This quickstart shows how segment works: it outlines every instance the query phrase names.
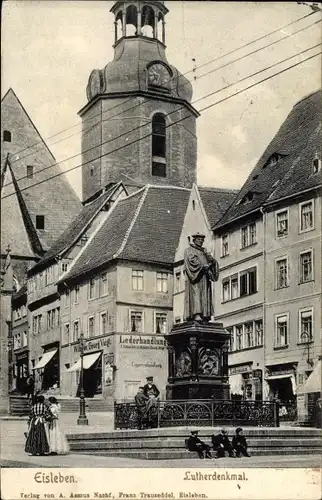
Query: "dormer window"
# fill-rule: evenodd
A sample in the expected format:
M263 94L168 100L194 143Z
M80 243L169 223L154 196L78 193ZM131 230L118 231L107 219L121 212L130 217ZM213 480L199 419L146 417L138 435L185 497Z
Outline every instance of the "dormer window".
M6 142L11 142L12 138L11 132L7 130L4 130L3 133L3 141Z
M45 216L43 215L36 215L36 229L43 230L45 229Z
M254 198L254 192L250 191L248 191L241 200L240 203L240 204L244 204L252 202Z
M321 159L316 155L314 159L313 158L312 167L312 173L315 174L319 173L321 170Z
M34 167L31 165L27 165L26 169L27 177L27 178L32 179L34 175Z
M273 153L268 159L264 165L263 164L263 169L269 167L271 167L277 164L279 160L288 155L277 153Z

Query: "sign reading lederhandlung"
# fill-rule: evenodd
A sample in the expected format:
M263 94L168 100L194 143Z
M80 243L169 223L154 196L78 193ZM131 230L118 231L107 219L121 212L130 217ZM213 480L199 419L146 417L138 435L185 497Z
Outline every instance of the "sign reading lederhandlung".
M165 349L166 345L165 339L160 336L151 336L129 335L120 335L119 343L122 348L131 348L154 349Z

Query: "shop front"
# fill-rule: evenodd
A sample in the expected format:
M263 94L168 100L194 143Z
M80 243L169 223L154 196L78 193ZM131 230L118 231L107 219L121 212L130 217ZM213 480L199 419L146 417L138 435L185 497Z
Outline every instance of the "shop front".
M27 381L29 374L29 350L25 349L18 352L16 350L15 355L14 376L16 380L16 390L20 393L25 395L27 387Z
M263 397L262 392L262 369L257 369L253 370L253 363L251 362L246 364L241 364L229 367L228 374L229 372L230 394L232 400L252 400L261 401Z
M62 368L61 381L61 393L70 395L78 398L80 394L80 379L82 364L83 366L83 385L85 397L88 398L100 397L107 398L113 395L114 375L115 368L114 365L114 346L113 335L108 336L92 340L85 340L84 350L82 360L81 359L80 347L78 342L69 346L65 346L62 350L62 365L66 365Z
M130 333L132 334L116 334L116 373L115 400L119 401L126 400L132 400L137 392L139 387L145 384L147 376L153 376L155 384L160 391L160 398L165 400L165 390L167 382L168 372L168 355L164 336Z
M56 390L59 388L60 374L59 347L59 343L57 342L43 347L43 353L41 357L35 365L33 369L35 376L35 384L36 392L41 391Z
M267 384L266 393L269 400L277 399L280 404L280 420L296 420L297 416L297 391L296 376L297 366L293 363L266 367L265 384Z

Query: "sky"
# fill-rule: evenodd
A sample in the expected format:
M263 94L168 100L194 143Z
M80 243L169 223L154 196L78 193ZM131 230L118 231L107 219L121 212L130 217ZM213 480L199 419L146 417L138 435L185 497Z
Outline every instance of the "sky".
M90 73L95 68L102 68L113 59L114 19L110 9L114 2L107 1L31 0L8 0L3 3L2 16L2 96L12 87L62 168L67 170L81 163L81 120L76 113L87 103L86 87ZM166 17L166 41L168 62L175 66L192 81L194 92L192 102L198 111L321 50L316 47L301 56L297 53L321 43L321 23L308 26L322 19L320 12L284 29L279 28L312 12L309 6L291 2L219 2L170 0L165 2L170 11ZM203 111L197 121L198 152L197 171L198 184L226 188L240 188L261 155L297 101L321 87L321 55ZM81 198L81 168L65 174L77 193ZM294 55L292 59L242 82L237 81ZM238 48L274 30L280 31L243 49ZM271 43L272 45L247 57L240 57ZM293 35L278 43L273 43L289 34ZM200 99L213 91L217 93L205 99ZM224 55L235 49L240 49L229 56ZM217 68L227 62L226 68ZM79 155L71 161L67 158ZM303 27L309 27L296 34Z

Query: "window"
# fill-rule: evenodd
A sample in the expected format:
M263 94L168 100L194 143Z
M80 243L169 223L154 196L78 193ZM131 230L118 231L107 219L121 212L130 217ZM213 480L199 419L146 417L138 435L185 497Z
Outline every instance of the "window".
M79 338L79 320L75 320L77 321L74 321L73 330L73 341L77 341Z
M314 159L313 158L312 167L312 172L313 174L317 174L321 169L321 159L316 155Z
M132 270L132 289L135 290L143 290L143 271L141 270Z
M241 228L241 249L246 248L256 243L256 223L252 223L248 225Z
M130 328L131 332L135 332L142 333L143 329L143 313L140 311L131 311L130 314Z
M181 317L175 317L175 319L174 323L176 324L180 324L181 322Z
M181 291L181 271L175 273L175 292L177 293Z
M155 313L155 333L164 334L168 333L167 332L167 314L165 313Z
M28 316L27 315L27 309L25 305L23 305L22 308L22 317Z
M104 296L107 295L108 291L108 277L106 272L101 274L100 279L99 285L100 291L100 296Z
M74 289L74 303L77 304L79 303L79 293L80 289L79 285L76 285Z
M313 229L314 225L313 214L313 201L309 201L311 202L305 202L301 204L300 205L300 231L307 231Z
M65 262L61 264L61 269L62 273L67 272L68 268L68 263Z
M166 177L166 160L165 162L166 154L166 126L165 119L164 115L158 113L153 116L152 123L152 175L160 177Z
M223 302L229 301L230 299L230 279L227 279L222 281L222 298Z
M34 175L34 167L31 165L27 165L26 170L27 178L32 179Z
M43 230L45 229L45 216L43 215L36 215L36 229Z
M253 347L254 345L254 337L253 326L253 322L249 322L244 324L244 347L246 348Z
M253 323L255 323L255 345L259 346L263 345L263 321L261 320L257 320Z
M47 329L53 328L52 327L52 311L47 311Z
M234 339L233 328L229 327L230 328L226 328L226 333L230 335L229 340L229 351L231 352L235 350L234 343Z
M42 316L41 314L33 317L32 325L33 333L36 334L41 332L42 326Z
M95 321L94 317L89 317L88 320L88 337L93 337L95 334Z
M60 326L60 308L59 306L56 310L57 322L57 326Z
M168 273L160 272L161 273L157 273L157 292L159 292L166 293L168 290Z
M288 315L284 314L286 315L281 315L276 317L276 347L280 347L287 346L288 344Z
M101 321L100 330L100 334L106 334L108 329L107 326L107 314L106 312L102 312L100 316Z
M236 331L236 350L240 350L243 349L243 325L238 325L235 327Z
M276 273L275 271L276 277L276 287L277 289L284 288L288 286L288 265L287 258L283 258L276 261Z
M89 299L93 299L95 296L95 280L96 279L92 278L89 280L88 287L88 295Z
M307 342L313 339L313 310L314 309L310 308L308 309L299 311L299 342Z
M276 213L276 234L277 238L279 238L284 237L288 235L288 212L289 211L286 210L279 212Z
M28 339L27 332L26 330L22 332L22 346L25 347L26 347L28 343Z
M229 253L229 239L228 234L226 234L222 236L222 257L224 257L228 255Z
M239 298L238 297L238 275L234 276L232 276L231 279L230 283L231 285L231 299Z
M12 140L12 135L10 131L6 130L4 130L3 133L3 141L6 142L11 142Z
M192 207L194 211L195 209L195 200L192 200Z
M63 335L64 333L64 338L63 342L65 343L69 343L70 339L70 324L68 323L67 322L64 326L64 330Z
M70 290L68 289L66 289L65 302L65 306L68 307L70 306Z
M311 250L301 253L300 258L300 283L304 283L313 280L313 254L312 250Z
M256 268L245 271L239 275L239 279L240 297L251 294L256 293L257 289L257 273Z

